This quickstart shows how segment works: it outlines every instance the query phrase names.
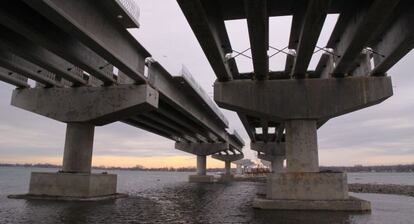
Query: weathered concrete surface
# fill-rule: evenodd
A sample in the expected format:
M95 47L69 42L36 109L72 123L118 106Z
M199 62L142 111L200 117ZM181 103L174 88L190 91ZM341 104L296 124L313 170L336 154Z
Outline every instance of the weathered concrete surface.
M111 195L116 194L117 182L117 175L113 174L97 174L75 173L50 173L32 172L30 182L29 191L29 195L59 196L62 197L94 197Z
M214 176L212 175L201 175L198 174L194 175L190 175L189 178L189 182L192 183L213 183L214 181Z
M231 161L225 161L225 175L231 175Z
M176 149L193 154L203 156L209 155L222 151L228 150L230 146L229 145L228 143L196 143L180 142L176 142L175 145L175 149Z
M67 123L66 133L65 144L63 160L63 171L71 173L91 173L92 156L93 150L94 132L95 126L87 123Z
M308 173L303 172L299 173L278 173L270 174L268 177L266 189L266 199L285 200L341 200L348 199L348 194L347 177L346 173L314 173L312 172Z
M206 156L198 155L197 156L197 175L206 175L206 167L207 165Z
M271 162L271 166L272 172L276 173L283 172L284 158L285 157L279 156L275 156Z
M158 108L158 92L148 85L117 85L119 86L101 87L56 88L47 88L17 89L13 91L11 105L63 122L88 122L97 125L103 125L127 118L140 113L144 113Z
M224 155L214 154L216 155L212 155L212 158L223 161L227 162L227 161L229 162L233 162L241 159L245 156L242 154L234 154Z
M337 116L364 108L381 102L393 95L391 77L349 77L351 78L333 79L313 79L291 80L270 80L264 81L242 80L237 80L226 82L216 82L214 85L214 99L220 107L241 113L258 117L266 117L273 120L306 119L325 119Z
M253 207L261 209L282 210L315 210L338 211L357 211L362 212L371 210L370 202L356 198L350 197L349 199L341 200L273 200L262 198L255 198L253 202Z
M287 170L289 172L318 172L319 170L318 152L317 139L317 131L316 120L290 120L286 122L286 148Z
M250 148L255 151L264 153L268 155L277 156L285 156L286 150L285 152L286 146L285 142L269 142L257 141L255 142L251 142L250 144Z

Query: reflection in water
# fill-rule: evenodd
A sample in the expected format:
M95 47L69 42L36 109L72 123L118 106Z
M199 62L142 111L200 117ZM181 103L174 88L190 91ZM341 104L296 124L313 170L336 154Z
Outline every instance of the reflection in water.
M373 201L373 213L318 212L294 211L265 211L252 208L252 201L256 194L263 191L264 185L260 183L239 182L223 184L201 184L187 183L187 174L177 173L143 173L131 172L120 174L120 191L129 193L130 197L114 200L95 202L84 202L80 203L72 202L40 201L33 200L29 201L7 199L5 195L0 194L0 223L62 223L66 224L89 223L253 223L257 224L272 223L279 223L294 224L298 223L337 224L395 223L396 219L402 223L408 223L413 220L412 209L414 205L414 198L384 195L366 194L358 194L358 196Z

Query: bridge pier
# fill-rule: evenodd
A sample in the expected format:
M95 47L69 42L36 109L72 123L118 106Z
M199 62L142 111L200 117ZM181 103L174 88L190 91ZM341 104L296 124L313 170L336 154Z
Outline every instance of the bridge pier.
M63 160L63 168L61 172L54 173L40 172L32 172L31 175L28 196L32 197L60 199L65 200L90 200L111 198L116 196L117 180L117 175L113 174L95 174L91 173L92 156L95 125L87 123L67 123L66 136Z
M233 162L242 159L244 155L242 154L215 154L211 156L213 157L212 158L220 160L224 162L225 164L225 170L224 174L222 174L219 180L219 181L224 182L232 181L234 179L234 175L231 172L231 162Z
M194 175L190 175L189 178L189 182L198 183L210 183L214 182L214 176L212 175L207 175L206 173L207 161L206 155L197 155L197 173Z
M283 167L284 157L280 156L275 156L271 162L271 168L273 173L276 173L283 172Z
M256 198L253 204L254 207L264 209L297 210L329 210L360 211L371 210L369 202L350 197L348 193L346 173L324 172L319 172L317 136L317 128L329 119L377 104L393 95L392 85L390 77L349 77L351 78L335 79L268 80L264 81L246 80L237 80L226 82L215 82L214 93L215 100L219 106L250 116L284 124L285 128L285 136L287 167L286 172L280 173L276 172L268 176L265 198ZM258 151L260 155L272 155L269 142L253 145L252 149Z
M285 142L252 142L250 146L251 146L251 149L258 152L258 158L263 160L268 161L271 163L271 171L275 173L283 172L283 169L284 161L286 158L286 146Z

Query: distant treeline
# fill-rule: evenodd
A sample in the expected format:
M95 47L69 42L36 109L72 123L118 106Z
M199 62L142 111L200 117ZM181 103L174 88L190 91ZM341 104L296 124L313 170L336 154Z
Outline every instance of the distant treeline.
M410 164L408 165L390 165L370 166L366 166L358 165L350 167L346 167L328 166L321 167L321 170L325 170L340 171L345 172L343 171L350 172L414 172L414 164Z
M358 165L350 167L324 166L320 167L323 172L328 170L332 171L361 172L414 172L414 164L410 164L408 165L392 165L370 166L366 166ZM93 169L110 170L125 170L148 171L161 171L184 172L195 172L197 168L193 167L185 167L175 168L171 167L153 168L147 168L141 165L135 165L137 166L127 168L123 167L109 166L94 166ZM50 164L39 163L33 164L12 164L0 163L0 167L25 167L48 168L54 168L61 169L61 166ZM209 168L208 171L211 172L223 172L225 168Z
M147 168L143 166L139 165L137 165L133 167L126 167L128 168L123 167L109 166L93 166L92 169L109 170L122 170L143 171L162 171L181 172L195 172L197 168L193 167L181 167L177 168L171 167L151 168ZM51 164L46 163L26 164L12 164L0 163L0 167L19 167L40 168L55 168L60 169L63 167L62 166ZM221 172L225 169L223 168L210 168L206 171L213 172Z

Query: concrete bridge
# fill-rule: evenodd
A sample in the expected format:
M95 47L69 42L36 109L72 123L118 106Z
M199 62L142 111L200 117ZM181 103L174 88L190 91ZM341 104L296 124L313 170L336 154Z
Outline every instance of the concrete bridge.
M342 1L316 0L308 1L286 0L277 1L265 0L177 0L185 16L217 77L214 87L214 99L220 107L237 112L251 140L251 149L258 151L259 158L271 161L274 173L268 177L266 197L255 199L254 207L265 209L355 210L370 210L370 203L348 196L346 173L329 173L319 172L317 137L317 129L332 118L380 103L393 95L392 83L387 71L410 51L414 44L414 2L407 0L374 0L366 1L348 0ZM224 21L246 19L247 23L253 71L240 74L234 57L244 53L232 49ZM288 46L283 49L276 49L269 45L269 17L292 16L292 22ZM337 22L325 47L316 45L326 18L328 14L339 14ZM285 69L280 71L270 71L268 50L271 48L286 55ZM309 64L316 50L324 52L315 70L309 70ZM283 162L286 158L287 167L283 169Z
M266 209L345 210L350 211L370 210L370 203L348 196L346 173L320 173L316 130L332 118L377 104L392 96L392 83L387 71L410 51L414 44L414 4L408 0L339 0L335 1L323 0L302 1L292 0L271 1L267 0L177 0L217 77L214 87L214 99L220 107L237 112L251 140L251 149L257 151L259 158L271 161L273 174L268 176L266 197L254 200L254 207ZM0 2L0 79L17 87L12 96L12 105L68 124L67 128L62 173L32 173L29 195L44 195L52 197L87 198L116 195L116 176L109 174L91 174L94 127L120 121L173 140L177 149L197 155L197 174L189 177L191 182L210 182L213 177L206 175L206 155L225 161L226 172L222 178L228 178L230 162L241 159L244 142L237 133L228 131L228 122L217 107L195 82L185 67L177 77L170 75L126 29L139 27L137 6L127 0L80 1L42 0L8 0ZM292 15L293 19L288 47L277 50L287 55L285 69L281 71L269 71L269 17ZM253 66L254 70L248 73L239 73L224 22L225 20L247 19ZM339 18L326 46L316 46L326 15L339 13ZM316 49L324 52L315 70L307 69ZM28 83L28 79L36 81L35 88ZM282 167L285 159L287 167Z
M175 148L192 154L197 155L197 174L189 177L191 182L211 182L213 177L206 175L206 156L213 155L220 160L229 161L243 158L243 141L237 132L228 132L229 123L216 105L195 81L188 70L184 67L178 76L173 76L151 57L150 53L128 32L126 28L138 28L138 6L131 0L102 1L87 0L81 1L64 1L56 0L48 1L15 0L0 2L0 80L17 87L12 94L11 105L67 124L62 171L58 173L32 173L30 183L28 196L74 199L90 199L116 197L117 176L113 174L92 174L91 169L95 126L100 126L119 121L148 131L175 141ZM29 84L28 79L36 82L35 87Z

